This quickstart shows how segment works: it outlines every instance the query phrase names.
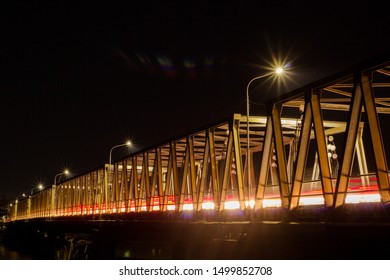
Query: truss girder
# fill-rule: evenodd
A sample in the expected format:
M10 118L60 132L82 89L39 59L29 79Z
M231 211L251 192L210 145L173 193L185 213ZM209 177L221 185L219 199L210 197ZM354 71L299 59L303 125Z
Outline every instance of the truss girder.
M382 121L389 121L390 107L390 73L389 69L390 61L380 65L354 72L323 84L309 85L300 92L268 102L268 112L266 116L247 116L235 114L232 119L153 148L140 151L108 165L64 181L15 203L10 212L13 219L20 219L76 215L97 215L134 212L171 211L225 211L232 207L243 211L249 208L263 209L270 199L281 202L276 206L291 211L304 207L303 198L319 196L323 199L322 205L326 208L339 208L346 204L353 178L364 188L374 185L370 178L377 184L376 192L380 198L380 203L390 203L390 188L386 149L385 144L389 137ZM342 144L342 154L337 154L330 138L336 135ZM318 172L318 180L309 180L311 170ZM371 156L373 160L367 160L366 156ZM371 144L371 150L366 149Z

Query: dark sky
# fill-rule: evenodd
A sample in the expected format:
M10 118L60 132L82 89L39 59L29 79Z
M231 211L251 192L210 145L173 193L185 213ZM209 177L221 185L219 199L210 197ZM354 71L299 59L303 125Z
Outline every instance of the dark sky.
M9 1L1 6L0 17L0 91L1 95L0 110L1 137L0 142L0 194L12 199L42 182L47 186L51 185L55 175L68 166L75 175L97 168L108 162L110 148L131 137L135 145L133 152L184 134L238 113L245 113L245 91L247 82L252 78L265 72L264 67L274 58L286 61L290 67L291 80L282 91L286 92L386 52L390 42L390 27L384 2L360 4L326 1L324 5L317 2L277 1L246 1L228 1L217 3L178 1L63 1ZM251 99L262 102L276 95L276 90L268 85L251 89ZM116 149L112 159L118 159L126 155L127 149ZM253 104L253 113L260 109Z

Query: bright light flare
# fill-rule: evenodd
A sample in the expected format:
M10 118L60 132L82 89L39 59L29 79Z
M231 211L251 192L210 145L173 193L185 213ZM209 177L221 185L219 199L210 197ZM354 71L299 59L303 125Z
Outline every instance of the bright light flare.
M263 82L266 87L267 92L277 92L278 94L282 94L287 91L294 85L298 85L294 77L298 76L297 75L296 71L293 71L296 67L293 66L293 62L298 58L293 58L290 51L287 50L283 51L279 48L275 46L270 45L267 54L260 54L260 63L252 64L253 67L260 70L260 72L272 73L268 79Z
M279 75L283 73L284 72L284 68L282 67L277 67L275 71L276 74Z

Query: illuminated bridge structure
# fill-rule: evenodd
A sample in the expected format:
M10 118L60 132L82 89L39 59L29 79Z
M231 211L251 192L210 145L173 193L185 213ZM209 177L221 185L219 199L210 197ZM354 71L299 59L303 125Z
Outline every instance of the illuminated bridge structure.
M100 219L161 213L172 213L188 215L195 213L226 213L230 211L252 213L252 219L267 219L267 213L282 213L278 217L291 220L306 209L320 209L320 213L338 213L349 207L370 206L374 209L385 209L390 200L389 171L388 167L390 135L390 61L382 58L358 65L358 66L285 94L267 102L267 114L263 116L251 115L248 120L246 115L234 114L231 119L218 123L176 139L132 154L112 163L69 179L14 203L10 210L10 221L43 218L55 219L72 216L87 219ZM248 157L250 161L250 176L248 176ZM247 132L251 137L247 142Z

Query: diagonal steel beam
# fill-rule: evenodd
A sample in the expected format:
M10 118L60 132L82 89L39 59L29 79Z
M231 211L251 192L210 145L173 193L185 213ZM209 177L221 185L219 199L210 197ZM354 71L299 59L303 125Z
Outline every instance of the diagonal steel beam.
M272 115L273 134L275 143L277 161L278 167L279 185L281 200L281 204L282 208L287 209L289 204L289 185L287 173L285 150L283 138L283 133L281 121L281 116L282 104L277 103L273 105L271 116Z
M296 166L294 170L293 183L292 185L289 209L292 210L296 209L299 205L299 201L301 193L302 185L304 178L305 170L308 154L310 142L310 138L312 127L312 114L310 101L311 95L311 91L306 99L302 128L299 141L299 145L297 157L296 162Z
M330 168L328 160L326 139L325 138L324 124L321 110L320 99L320 91L315 91L311 96L311 108L313 116L313 123L316 140L320 167L321 172L322 188L325 201L325 205L329 208L333 206L333 189L332 185Z
M267 185L268 176L270 168L269 167L269 163L271 158L272 144L273 134L272 117L268 115L267 120L266 129L262 156L260 170L258 185L257 187L255 201L255 210L261 209L264 198L266 185Z

